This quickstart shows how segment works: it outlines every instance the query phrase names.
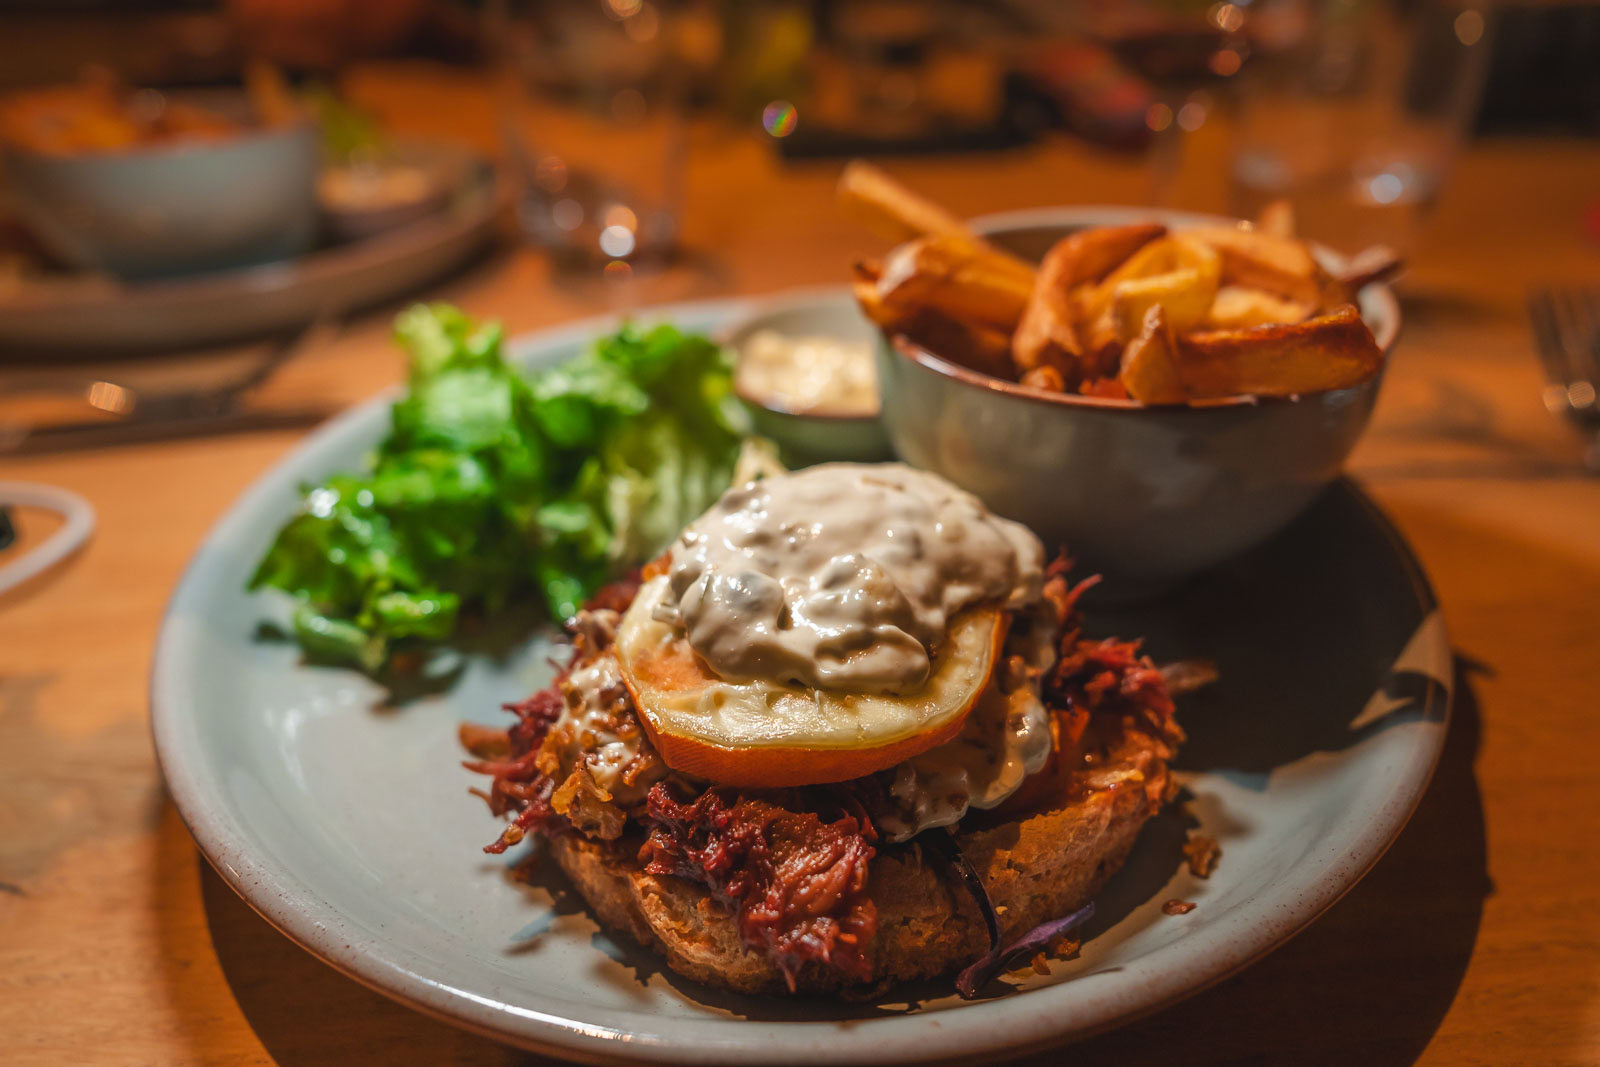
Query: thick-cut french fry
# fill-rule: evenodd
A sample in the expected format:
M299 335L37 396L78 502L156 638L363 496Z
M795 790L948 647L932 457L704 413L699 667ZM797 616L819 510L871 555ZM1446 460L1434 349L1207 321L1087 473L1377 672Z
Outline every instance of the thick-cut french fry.
M1165 234L1165 227L1155 223L1099 228L1077 232L1059 242L1046 254L1031 298L1013 337L1012 352L1018 367L1025 372L1039 366L1053 366L1069 385L1099 371L1098 362L1082 366L1085 348L1076 326L1071 292L1080 285L1097 281L1141 248Z
M1092 324L1091 331L1109 332L1098 324L1104 316L1115 311L1118 295L1128 285L1123 302L1131 306L1127 314L1117 313L1109 321L1118 341L1125 341L1140 332L1144 311L1153 300L1140 298L1141 293L1158 293L1163 290L1183 294L1184 307L1168 306L1168 317L1175 329L1185 329L1201 321L1195 312L1200 309L1201 295L1215 291L1220 275L1220 257L1209 245L1180 234L1154 240L1140 248L1104 277L1102 281L1086 290L1079 311L1079 322ZM1185 270L1197 272L1155 282L1150 279Z
M1034 289L1034 270L982 246L966 244L943 235L931 235L900 245L885 259L877 288L884 304L907 312L926 307L958 320L974 322L1010 331L1015 328Z
M1091 309L1096 313L1109 308L1112 290L1121 282L1171 271L1187 264L1181 262L1177 237L1169 235L1151 241L1139 248L1104 276L1091 291L1090 299L1099 303Z
M1197 331L1177 338L1178 367L1184 386L1193 399L1241 395L1286 396L1354 386L1374 375L1381 364L1383 355L1354 306L1346 305L1331 312L1297 324L1264 326L1235 330Z
M885 305L878 293L875 282L857 279L851 285L858 304L864 315L883 330L895 331L904 324L905 317Z
M1158 304L1150 307L1143 318L1140 333L1128 343L1123 353L1119 378L1130 397L1148 405L1185 403L1189 398L1178 367L1173 334L1165 318L1163 307Z
M1016 379L1016 370L1011 360L1009 336L1006 332L976 323L958 321L931 310L921 310L898 331L938 357L990 376L1010 380Z
M285 126L304 119L307 110L290 88L281 67L263 60L253 60L246 64L244 75L244 86L251 106L262 123L268 126Z
M1331 279L1319 266L1305 244L1297 240L1272 235L1256 230L1221 227L1200 227L1185 232L1216 249L1221 259L1221 279L1223 284L1264 290L1277 296L1322 308L1340 294L1328 292Z
M934 202L919 195L876 166L861 160L852 160L843 170L836 188L836 196L842 207L870 228L897 242L928 235L940 235L959 242L987 246L986 242L972 232L965 222Z
M1011 339L1012 356L1018 369L1025 372L1049 366L1066 382L1076 382L1082 373L1078 363L1083 351L1074 321L1070 289L1054 281L1058 273L1048 254L1028 303Z
M837 196L840 204L870 227L897 241L926 237L938 238L944 248L966 247L982 257L986 267L1031 286L1034 278L1034 267L1020 258L996 248L970 230L966 223L935 203L917 194L877 167L856 159L846 166L838 181Z
M1309 278L1313 276L1317 268L1315 261L1306 245L1295 238L1273 235L1256 229L1222 226L1206 226L1185 230L1186 235L1211 245L1225 256L1225 269L1229 253L1266 266L1278 274Z
M901 334L940 357L992 376L1009 379L1016 377L1010 356L1010 338L1008 332L975 322L959 321L927 306L900 306L884 300L878 287L884 271L882 263L862 260L853 265L853 288L858 304L865 315L887 333Z
M1113 295L1113 316L1118 337L1125 342L1139 335L1145 314L1153 307L1165 308L1176 329L1186 330L1202 322L1209 311L1216 289L1214 284L1207 286L1199 271L1191 267L1147 278L1130 280L1119 285Z
M1057 244L1052 250L1066 246L1071 252L1063 258L1060 282L1068 287L1099 281L1143 248L1166 234L1166 228L1163 224L1145 223L1119 226L1100 227L1075 233Z
M1222 286L1217 291L1205 320L1205 326L1221 329L1235 329L1273 324L1301 322L1315 310L1307 305L1277 297L1265 291L1234 286Z
M855 262L852 267L852 289L859 307L867 318L886 331L897 331L904 323L906 317L885 305L879 293L877 284L881 273L881 263L873 260Z
M1125 342L1142 333L1145 316L1150 307L1160 304L1171 329L1181 332L1200 324L1208 313L1219 284L1221 259L1212 248L1196 240L1179 235L1158 243L1167 245L1168 256L1155 266L1163 268L1162 272L1118 281L1111 289L1111 311L1118 339Z
M1113 373L1119 362L1123 344L1114 312L1108 308L1092 320L1079 320L1081 324L1078 329L1083 351L1080 360L1085 369L1085 377L1098 377Z
M853 160L843 169L837 187L837 196L841 205L875 230L896 241L932 234L941 234L976 240L962 221L937 204L915 193L875 166L860 160Z
M1268 202L1259 213L1256 226L1260 232L1280 238L1293 238L1297 232L1295 214L1291 201L1280 198Z
M1065 384L1063 378L1055 368L1048 366L1041 366L1025 372L1019 380L1020 384L1046 392L1060 393L1065 391Z

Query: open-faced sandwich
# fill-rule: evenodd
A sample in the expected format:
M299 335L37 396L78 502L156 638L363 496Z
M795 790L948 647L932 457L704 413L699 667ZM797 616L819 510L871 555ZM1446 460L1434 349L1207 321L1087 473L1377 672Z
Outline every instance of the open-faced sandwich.
M967 993L1009 962L1051 948L1123 862L1143 824L1177 792L1168 764L1181 740L1167 679L1131 642L1084 638L1065 560L1050 561L1037 537L936 476L900 465L831 464L736 484L637 579L608 588L573 620L574 657L549 688L510 708L520 720L506 732L464 729L475 769L493 777L489 806L511 819L491 853L536 833L601 920L660 953L676 972L742 991L825 991L937 976L967 967L957 985Z

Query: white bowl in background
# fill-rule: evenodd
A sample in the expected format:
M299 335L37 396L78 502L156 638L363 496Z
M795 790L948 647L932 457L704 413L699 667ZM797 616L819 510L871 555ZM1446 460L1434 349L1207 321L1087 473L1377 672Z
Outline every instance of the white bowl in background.
M285 126L247 127L221 139L150 145L116 152L51 155L6 145L0 151L15 211L49 253L75 268L105 271L124 278L145 278L216 270L291 257L309 250L317 239L318 213L315 185L320 159L318 127L310 119Z

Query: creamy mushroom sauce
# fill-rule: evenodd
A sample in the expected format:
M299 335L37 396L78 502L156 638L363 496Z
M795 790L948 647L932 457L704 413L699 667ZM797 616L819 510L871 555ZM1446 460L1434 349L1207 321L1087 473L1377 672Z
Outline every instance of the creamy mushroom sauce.
M932 648L944 637L950 617L973 605L994 604L1015 610L1039 600L1044 552L1038 539L1022 525L993 515L977 498L933 475L897 464L828 464L731 488L707 513L686 529L671 551L670 586L654 617L683 631L691 647L723 679L791 681L814 688L866 693L907 691L928 678Z
M1053 749L1049 712L1039 697L1039 680L1055 663L1054 625L1047 608L1039 604L1019 619L1006 639L1005 662L956 737L882 772L889 787L885 805L870 812L876 826L889 842L905 841L926 829L955 825L973 808L992 809L1010 797L1028 776L1044 769Z

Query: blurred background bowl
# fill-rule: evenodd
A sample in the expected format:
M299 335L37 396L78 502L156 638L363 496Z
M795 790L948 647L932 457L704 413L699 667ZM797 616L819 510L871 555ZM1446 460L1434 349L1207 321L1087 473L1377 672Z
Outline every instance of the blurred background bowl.
M308 119L281 126L247 127L220 139L149 145L117 151L62 155L42 153L7 144L0 151L15 210L51 255L73 267L106 271L124 278L147 278L236 267L295 256L309 250L317 238L318 214L316 180L321 150L316 125Z
M1041 392L966 369L899 336L881 338L878 363L884 425L901 459L940 474L980 497L998 513L1026 523L1052 547L1065 546L1086 572L1104 573L1112 594L1124 598L1148 595L1264 542L1294 519L1334 479L1367 423L1381 384L1382 371L1360 386L1291 398L1229 401L1206 407L1142 408L1132 402ZM1214 217L1128 208L1062 208L989 216L973 223L996 244L1035 261L1062 236L1082 228L1154 219L1175 227L1222 221ZM1382 350L1390 354L1400 326L1399 306L1388 288L1374 284L1361 293L1360 307Z

